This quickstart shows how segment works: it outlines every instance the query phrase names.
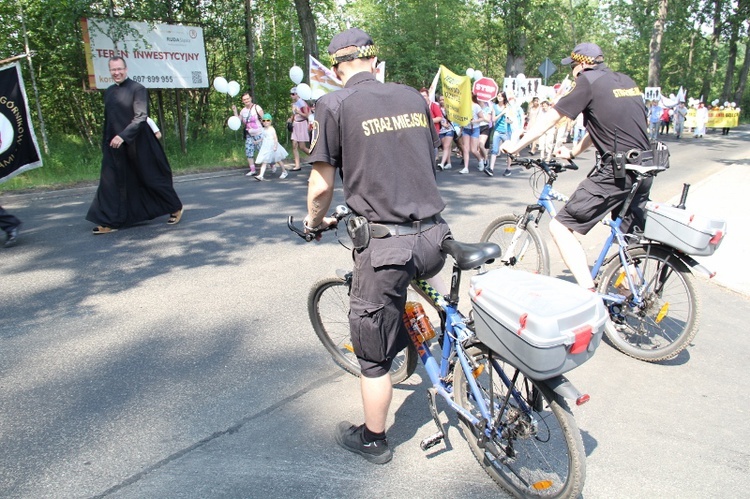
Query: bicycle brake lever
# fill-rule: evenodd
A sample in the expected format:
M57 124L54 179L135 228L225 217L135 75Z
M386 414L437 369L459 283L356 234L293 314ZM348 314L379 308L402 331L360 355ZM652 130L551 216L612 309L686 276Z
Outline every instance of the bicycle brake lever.
M307 242L312 241L316 236L312 233L307 233L301 230L297 227L294 224L293 216L289 216L287 222L288 228L302 238Z

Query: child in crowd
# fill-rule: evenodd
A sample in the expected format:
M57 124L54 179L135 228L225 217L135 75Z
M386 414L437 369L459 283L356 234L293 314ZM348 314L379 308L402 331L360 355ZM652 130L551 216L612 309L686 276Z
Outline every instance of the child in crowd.
M272 165L271 173L275 173L279 166L281 169L280 179L284 179L289 175L282 161L287 158L288 152L279 144L277 134L272 124L272 117L270 113L264 113L262 120L263 131L262 138L262 143L256 159L256 163L261 164L260 174L254 178L259 181L267 180L264 177L268 164Z

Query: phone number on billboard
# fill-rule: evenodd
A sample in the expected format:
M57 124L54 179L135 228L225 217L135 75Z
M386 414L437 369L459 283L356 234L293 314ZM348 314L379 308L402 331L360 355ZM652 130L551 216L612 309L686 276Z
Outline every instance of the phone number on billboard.
M145 82L152 83L160 83L158 82L167 83L173 83L173 76L131 76L133 81L141 83Z

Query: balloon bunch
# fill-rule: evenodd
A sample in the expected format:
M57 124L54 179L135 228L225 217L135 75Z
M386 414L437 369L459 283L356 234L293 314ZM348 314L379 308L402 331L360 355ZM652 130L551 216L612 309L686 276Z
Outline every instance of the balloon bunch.
M303 70L297 66L293 66L289 71L289 76L292 81L296 86L296 92L298 96L304 100L309 100L312 96L312 91L311 87L307 84L302 82L304 74Z
M472 68L468 68L466 71L466 76L473 80L477 80L482 78L483 76L482 72L479 70L475 70Z
M221 93L226 93L231 97L235 97L239 93L240 89L240 84L235 81L226 82L228 81L223 77L219 76L214 79L213 84L215 90Z
M216 91L227 94L230 97L235 97L240 91L240 84L234 80L229 82L223 77L219 76L214 79L213 86ZM241 122L240 118L236 116L231 116L227 122L227 126L234 131L238 130L241 126Z

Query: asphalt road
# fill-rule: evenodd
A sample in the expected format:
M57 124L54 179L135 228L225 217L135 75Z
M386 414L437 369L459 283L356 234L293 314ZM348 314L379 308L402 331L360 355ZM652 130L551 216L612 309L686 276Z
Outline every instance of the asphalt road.
M341 419L362 420L357 380L336 368L308 325L306 297L313 282L349 265L349 254L331 239L307 245L285 229L286 215L305 215L306 170L283 181L255 182L238 171L178 178L175 185L187 208L182 222L172 228L164 218L104 236L93 236L85 216L94 188L0 197L0 203L25 222L18 247L0 251L0 497L188 497L483 497L502 494L478 465L455 426L448 432L448 443L422 453L418 442L434 432L425 397L426 380L422 368L395 393L389 438L396 451L392 464L376 467L337 448L330 434ZM748 295L701 278L702 326L692 346L671 362L649 364L632 360L603 343L592 360L568 375L578 388L592 395L589 404L573 409L585 442L588 466L584 497L745 497L750 483L750 430L747 426L750 354ZM476 241L492 217L521 208L533 199L526 176L458 175L455 170L437 174L448 208L444 214L458 239ZM679 194L683 181L698 185L729 168L750 168L750 131L746 126L725 138L714 132L702 140L672 141L672 168L657 179L651 198L666 201ZM556 186L569 194L586 172L566 173ZM553 250L553 272L566 277ZM742 268L743 258L723 264ZM591 166L590 156L584 155L580 165Z

